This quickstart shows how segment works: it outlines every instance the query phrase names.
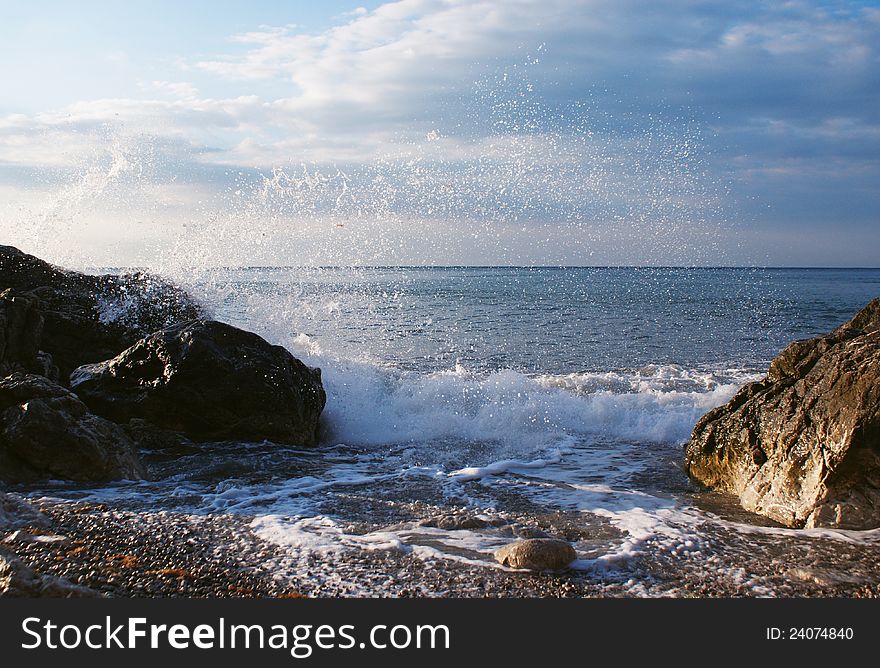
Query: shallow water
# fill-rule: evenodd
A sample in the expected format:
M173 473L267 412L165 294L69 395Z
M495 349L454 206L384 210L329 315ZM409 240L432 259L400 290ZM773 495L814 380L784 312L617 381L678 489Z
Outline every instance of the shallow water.
M58 484L43 490L53 496L102 500L128 507L252 515L254 531L292 555L284 568L297 569L303 558L391 550L434 564L454 563L496 570L491 551L510 540L539 531L573 540L578 553L575 577L615 582L619 593L634 595L680 595L683 580L728 579L724 593L767 595L851 591L874 579L880 555L880 532L791 531L744 512L730 499L696 489L681 471L682 447L699 416L730 398L742 384L759 377L786 342L830 331L880 292L880 270L506 268L256 269L216 270L194 278L188 287L207 301L217 317L259 333L321 369L328 397L321 447L310 451L267 444L210 444L147 457L156 481L118 484L96 489ZM381 594L367 583L349 593Z

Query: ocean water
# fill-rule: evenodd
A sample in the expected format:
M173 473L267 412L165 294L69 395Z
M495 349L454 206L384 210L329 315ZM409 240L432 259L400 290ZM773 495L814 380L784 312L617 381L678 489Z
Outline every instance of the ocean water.
M741 579L753 594L777 593L724 551L750 550L748 536L762 535L767 559L778 558L787 542L814 541L826 551L841 543L877 554L878 532L790 531L736 509L736 504L693 487L681 470L682 448L698 418L765 373L770 360L791 340L827 333L880 293L880 269L846 269L392 267L388 268L251 268L214 270L191 277L187 285L220 319L256 332L322 370L328 396L319 448L307 450L265 443L206 444L181 453L150 456L154 481L89 488L57 484L46 491L55 496L101 500L142 508L253 516L253 530L290 554L289 570L308 557L392 549L433 563L461 563L493 570L492 551L525 530L540 529L569 537L579 554L575 567L587 577L619 578L636 595L675 595L674 587L657 590L633 572L633 563L663 556L688 554L717 560L711 572ZM453 514L470 520L465 529L438 528L438 519Z

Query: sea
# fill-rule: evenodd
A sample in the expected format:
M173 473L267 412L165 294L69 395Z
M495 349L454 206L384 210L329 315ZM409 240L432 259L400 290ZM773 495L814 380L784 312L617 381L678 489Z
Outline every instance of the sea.
M785 579L821 584L876 578L876 571L859 574L853 563L877 563L879 531L791 530L740 509L735 499L693 485L682 470L683 447L699 417L729 400L740 387L765 375L770 361L791 341L828 333L880 293L880 269L593 267L250 267L213 269L194 276L185 286L219 319L258 333L321 371L328 398L318 448L306 449L267 443L198 443L184 453L147 455L154 480L94 486L54 483L41 492L52 497L107 502L137 510L243 515L257 535L291 556L281 568L296 569L307 558L393 551L435 568L504 569L491 556L498 547L523 535L560 535L571 540L579 556L572 569L578 577L616 583L616 592L636 596L687 595L675 577L658 577L649 564L678 560L707 578L728 579L744 595L786 595ZM383 584L365 584L348 592L352 595L384 595Z

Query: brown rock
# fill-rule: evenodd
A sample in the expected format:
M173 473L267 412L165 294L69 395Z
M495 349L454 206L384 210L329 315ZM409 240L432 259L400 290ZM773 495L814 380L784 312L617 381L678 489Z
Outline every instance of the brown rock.
M563 540L548 538L533 538L515 542L504 546L494 553L495 560L502 564L512 568L534 570L539 571L564 569L576 559L576 553L571 544Z
M707 486L737 494L743 507L793 527L832 527L863 529L880 527L880 299L873 300L850 321L828 335L790 344L772 363L766 378L743 387L727 404L707 413L697 424L686 448L685 467L690 477Z

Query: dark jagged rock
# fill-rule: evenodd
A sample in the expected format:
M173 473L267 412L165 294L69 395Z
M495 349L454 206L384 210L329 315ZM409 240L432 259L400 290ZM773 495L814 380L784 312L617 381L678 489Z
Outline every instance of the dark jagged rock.
M727 404L707 413L697 424L686 450L685 469L698 483L737 494L743 506L792 527L834 527L860 529L880 527L880 299L874 299L851 320L828 335L790 344L773 362L765 379L743 387Z
M318 420L326 400L318 369L309 368L282 347L271 345L259 336L216 321L195 320L153 333L109 361L80 367L71 375L71 386L93 411L122 424L133 418L141 418L159 427L182 432L194 440L266 440L312 446L317 440Z
M140 271L131 273L99 276L98 287L99 312L102 322L111 322L124 327L130 332L141 336L169 326L204 316L204 311L184 290L154 275Z
M81 481L104 481L124 478L139 479L145 475L132 442L121 427L91 413L73 393L41 376L17 373L0 380L0 479L15 482L26 482L44 479L59 479Z
M121 425L138 450L151 452L164 451L169 452L173 451L188 452L192 450L194 444L185 436L179 432L161 428L139 418L133 418L128 423Z
M12 289L6 289L0 293L0 377L18 371L38 373L57 380L58 370L53 366L51 356L39 350L44 323L44 319L37 299Z
M64 270L10 246L0 246L0 290L11 287L18 292L39 300L44 322L39 349L51 355L65 382L73 369L83 364L108 359L154 330L204 315L200 307L182 290L154 276L142 273L123 275L90 275Z

